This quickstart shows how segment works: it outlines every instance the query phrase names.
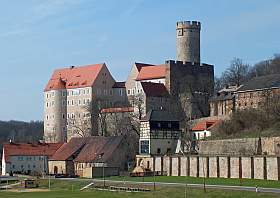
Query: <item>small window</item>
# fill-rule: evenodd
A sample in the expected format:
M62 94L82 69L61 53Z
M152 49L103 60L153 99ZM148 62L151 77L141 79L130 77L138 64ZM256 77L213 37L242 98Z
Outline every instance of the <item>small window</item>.
M178 31L178 36L183 36L183 29L178 29L178 30L177 33Z
M157 148L157 154L160 154L161 153L161 149L159 148Z
M161 123L157 123L158 128L162 127L161 126Z
M171 128L172 127L171 123L168 123L168 128Z

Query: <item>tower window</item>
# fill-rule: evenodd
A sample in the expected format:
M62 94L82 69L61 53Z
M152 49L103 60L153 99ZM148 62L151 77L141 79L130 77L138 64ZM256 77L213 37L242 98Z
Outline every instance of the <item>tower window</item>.
M179 29L178 32L178 36L183 36L183 29Z

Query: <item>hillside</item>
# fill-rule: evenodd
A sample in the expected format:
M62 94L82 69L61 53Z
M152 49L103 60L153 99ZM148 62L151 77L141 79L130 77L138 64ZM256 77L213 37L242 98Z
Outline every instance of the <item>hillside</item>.
M0 146L1 152L0 156L2 153L2 146L4 142L8 142L10 139L16 142L33 142L42 139L43 135L43 122L41 121L21 122L23 121L0 121Z

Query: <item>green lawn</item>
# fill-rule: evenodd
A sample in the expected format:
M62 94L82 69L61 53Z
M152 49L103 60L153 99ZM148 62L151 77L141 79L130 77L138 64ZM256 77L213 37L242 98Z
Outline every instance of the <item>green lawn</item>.
M82 198L86 197L111 198L146 198L150 197L171 198L184 197L185 193L185 187L160 187L156 186L156 191L153 191L151 186L143 188L149 188L152 190L149 192L139 192L135 193L123 192L113 192L93 190L85 191L82 192L78 190L91 182L87 180L75 181L51 180L51 192L10 192L0 191L0 197L9 198ZM254 198L258 197L263 198L267 197L272 198L280 197L279 194L262 193L258 193L245 191L232 191L226 190L206 189L206 194L203 189L197 188L191 188L187 187L187 197L204 198L214 198L218 197L227 198L244 198ZM167 182L184 182L186 178L189 183L201 183L203 180L200 178L170 177L156 177L156 181ZM206 179L206 183L210 184L226 184L231 185L238 184L238 180L226 179L219 179ZM279 181L275 182L256 180L244 180L243 183L245 185L254 184L256 183L273 186L279 186ZM114 177L109 179L121 180L125 179L127 180L142 181L142 178ZM47 189L48 187L48 180L41 180L39 184L40 188ZM153 177L145 177L143 181L153 181ZM137 184L133 187L143 187Z
M129 193L123 192L116 192L94 191L89 191L85 192L65 190L45 192L34 192L18 193L4 192L0 192L0 197L11 198L87 198L91 197L106 198L146 198L150 197L171 198L169 197L176 198L180 198L184 197L185 193L184 188L165 188L163 189L159 189L154 192ZM276 194L265 194L252 192L238 191L209 190L207 190L205 194L202 189L187 189L187 197L191 197L200 198L200 197L207 198L214 198L218 197L225 198L257 198L255 197L263 198L267 197L272 198L280 197Z
M278 181L259 180L253 179L238 179L218 178L206 178L205 180L206 184L217 185L224 185L241 186L239 185L246 186L250 186L254 187L256 186L260 187L275 188L280 188L280 182ZM199 184L203 184L203 178L194 177L174 176L158 176L156 177L155 177L156 182L180 183ZM146 181L153 182L154 178L152 177L129 177L118 176L114 177L110 177L105 179L117 180L121 180L120 181L124 180L133 181Z

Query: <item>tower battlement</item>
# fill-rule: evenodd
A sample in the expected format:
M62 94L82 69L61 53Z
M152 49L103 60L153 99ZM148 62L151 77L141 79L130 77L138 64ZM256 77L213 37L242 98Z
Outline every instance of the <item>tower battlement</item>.
M178 23L177 21L176 28L177 29L196 29L200 30L201 28L201 23L198 21L179 21Z

